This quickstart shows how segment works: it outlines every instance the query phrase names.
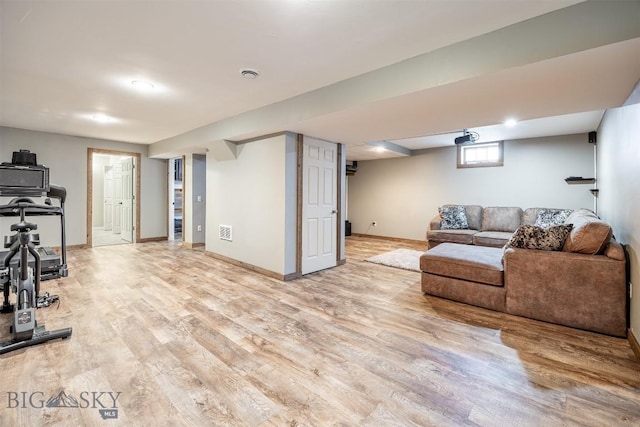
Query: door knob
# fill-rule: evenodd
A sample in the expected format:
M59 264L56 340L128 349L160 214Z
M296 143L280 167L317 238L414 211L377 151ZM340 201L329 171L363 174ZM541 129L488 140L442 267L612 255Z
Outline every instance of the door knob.
M333 211L330 213L335 214L337 213L337 210L333 209L335 210L331 210Z

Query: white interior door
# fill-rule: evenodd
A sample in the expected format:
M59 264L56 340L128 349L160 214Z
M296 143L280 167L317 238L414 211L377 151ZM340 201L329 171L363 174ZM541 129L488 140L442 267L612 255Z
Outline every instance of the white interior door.
M123 188L122 181L122 166L120 163L116 163L113 167L113 179L114 197L113 220L113 226L112 230L113 234L121 234L122 216L122 206L123 202L122 197L122 192Z
M104 230L108 231L112 230L113 226L113 212L114 200L113 179L113 175L112 166L108 165L104 167L104 203L103 218Z
M133 242L133 229L134 207L134 162L133 158L128 158L121 161L121 180L122 190L121 195L122 199L121 203L121 238L129 242Z
M316 140L304 140L303 147L303 190L302 225L302 274L306 274L316 271L336 266L337 260L337 144Z

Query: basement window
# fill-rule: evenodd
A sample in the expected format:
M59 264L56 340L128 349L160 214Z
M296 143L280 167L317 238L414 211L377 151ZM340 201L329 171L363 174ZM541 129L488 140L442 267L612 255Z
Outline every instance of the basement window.
M460 168L487 167L494 167L503 166L503 141L498 141L496 142L461 145L457 145L457 167Z

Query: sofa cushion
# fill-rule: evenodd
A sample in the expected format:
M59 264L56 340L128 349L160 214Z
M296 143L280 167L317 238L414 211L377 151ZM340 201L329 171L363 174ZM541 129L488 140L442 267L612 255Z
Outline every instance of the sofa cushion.
M471 245L473 242L473 235L477 233L477 230L471 230L468 229L464 230L429 230L427 233L427 240L430 242L450 242L463 244L467 245Z
M598 254L603 252L612 236L612 231L610 226L606 223L598 218L592 211L585 209L580 209L573 212L567 219L565 223L573 225L573 228L564 245L563 251L587 254Z
M569 215L572 213L572 210L566 209L539 209L537 213L536 218L534 225L538 227L546 228L560 225L564 224Z
M483 209L482 222L482 231L492 231L513 232L520 226L522 219L522 209L518 207L487 207Z
M421 288L424 293L431 295L481 307L504 312L506 309L505 305L506 299L506 288L503 286L495 286L448 277L421 272Z
M523 211L522 224L531 225L535 225L536 220L540 211L545 210L563 210L565 209L552 208L554 209L546 208L542 208L536 207L538 208L528 208ZM562 224L557 224L560 225Z
M470 229L480 230L482 226L482 214L483 210L482 206L478 205L464 205L467 217L467 221Z
M459 229L468 229L469 227L467 222L466 211L464 206L458 205L451 205L447 206L443 206L439 208L439 212L441 220L440 228L444 230Z
M606 246L604 251L604 255L612 259L621 261L625 261L626 259L625 253L623 248L621 244L616 241L612 238Z
M497 286L503 286L503 265L502 260L503 252L502 248L497 248L449 243L443 243L424 253L420 259L421 271L441 276L482 283Z
M473 244L481 246L502 247L509 241L513 234L512 232L486 231L482 231L473 235Z
M482 225L482 214L483 208L479 205L463 205L465 209L467 220L469 230L470 229L476 230L480 230ZM457 205L447 204L443 207L451 206L455 206Z
M522 225L523 224L530 225L534 225L536 220L538 211L543 208L528 208L523 211Z
M521 225L515 232L505 247L554 251L558 251L562 250L566 240L573 226L570 224L565 225L555 226L544 228L530 225Z

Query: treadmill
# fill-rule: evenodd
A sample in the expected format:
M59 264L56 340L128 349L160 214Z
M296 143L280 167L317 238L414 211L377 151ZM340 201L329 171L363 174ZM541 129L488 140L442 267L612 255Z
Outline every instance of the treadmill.
M64 277L68 276L68 269L66 261L66 247L65 214L64 205L66 198L66 188L50 184L50 188L47 194L47 198L44 205L35 204L25 210L26 216L60 216L61 226L61 243L60 254L50 247L36 247L41 259L41 280L47 280ZM18 212L15 208L19 200L24 201L24 198L15 198L5 205L0 205L0 216L19 216ZM18 257L14 257L9 266L13 269L18 269ZM30 267L34 268L35 262L33 256L29 255L28 263ZM0 261L4 260L9 251L0 252ZM59 202L57 206L52 203L51 198L59 200Z
M14 152L11 163L4 162L0 164L0 196L6 196L15 197L7 204L0 205L0 217L16 217L20 215L19 205L29 204L24 210L25 216L60 216L61 226L61 256L50 247L36 247L41 260L41 273L40 281L68 276L66 257L65 202L67 193L65 187L49 184L48 169L42 165L37 165L35 154L23 149L18 152ZM44 204L36 204L29 196L46 197ZM9 267L13 270L18 268L18 257L14 257ZM0 252L0 262L2 266L9 251ZM35 264L35 258L29 253L28 265L33 268ZM59 202L55 206L51 199L55 199ZM8 247L7 237L6 235L4 247ZM15 174L18 170L21 174Z

